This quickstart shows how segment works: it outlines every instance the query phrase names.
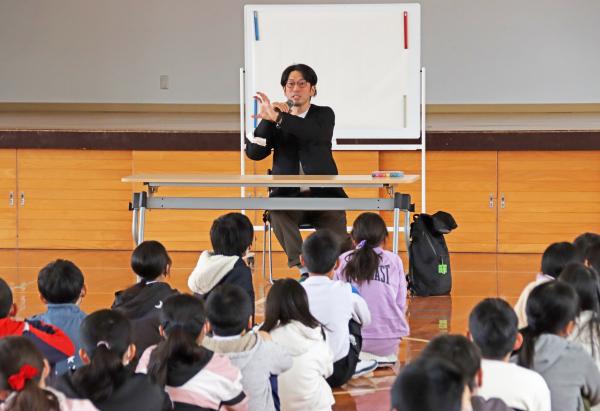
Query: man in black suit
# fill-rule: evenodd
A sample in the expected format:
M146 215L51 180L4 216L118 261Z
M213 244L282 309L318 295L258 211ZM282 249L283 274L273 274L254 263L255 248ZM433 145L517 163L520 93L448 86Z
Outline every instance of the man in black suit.
M258 92L255 98L258 102L260 109L255 118L262 119L255 131L252 141L246 139L246 155L253 160L261 160L273 153L273 161L272 174L277 175L338 175L338 170L331 152L335 115L330 107L311 105L311 98L316 96L317 76L313 69L304 64L296 64L286 68L282 74L280 83L288 102L271 102L264 93ZM346 229L346 215L344 211L330 210L314 211L292 210L271 210L270 215L271 223L277 238L287 254L289 267L297 266L303 275L306 270L300 263L302 240L299 229L299 224L311 224L317 229L327 228L340 236L341 250L348 250L351 245ZM274 188L270 190L270 196L291 197L348 197L342 188L329 188L309 187L293 188Z

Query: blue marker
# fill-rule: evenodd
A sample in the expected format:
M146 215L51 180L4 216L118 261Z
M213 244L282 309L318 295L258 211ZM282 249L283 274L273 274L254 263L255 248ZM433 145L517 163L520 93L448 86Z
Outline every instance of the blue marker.
M258 18L258 11L254 11L253 14L254 22L255 40L255 41L259 41L259 37Z
M254 128L258 127L257 126L257 119L256 117L258 109L258 103L256 99L254 99Z

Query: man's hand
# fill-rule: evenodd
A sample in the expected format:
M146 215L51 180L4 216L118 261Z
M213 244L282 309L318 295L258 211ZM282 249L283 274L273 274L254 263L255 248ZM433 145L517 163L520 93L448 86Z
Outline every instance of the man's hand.
M283 102L275 102L271 103L271 105L275 110L281 112L288 113L290 112L290 108L287 103Z
M250 117L253 118L262 119L274 122L276 121L278 114L274 107L271 103L269 99L265 94L261 92L257 92L253 99L258 101L259 105L259 109L257 114ZM273 103L276 104L282 104L280 103Z

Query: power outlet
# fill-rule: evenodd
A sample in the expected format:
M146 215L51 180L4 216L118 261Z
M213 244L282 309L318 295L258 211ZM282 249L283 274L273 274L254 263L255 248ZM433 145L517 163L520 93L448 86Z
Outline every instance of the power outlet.
M163 90L168 90L169 88L169 76L167 75L160 75L160 89Z

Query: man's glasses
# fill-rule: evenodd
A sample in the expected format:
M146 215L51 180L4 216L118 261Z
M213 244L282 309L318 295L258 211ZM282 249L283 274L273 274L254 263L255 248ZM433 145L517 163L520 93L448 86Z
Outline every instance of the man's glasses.
M288 81L286 84L286 88L292 90L290 89L294 89L295 86L297 86L302 89L303 88L307 87L309 83L305 80L300 80L296 82L292 81Z

